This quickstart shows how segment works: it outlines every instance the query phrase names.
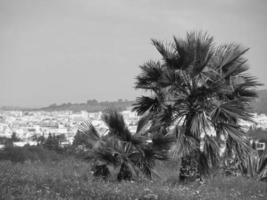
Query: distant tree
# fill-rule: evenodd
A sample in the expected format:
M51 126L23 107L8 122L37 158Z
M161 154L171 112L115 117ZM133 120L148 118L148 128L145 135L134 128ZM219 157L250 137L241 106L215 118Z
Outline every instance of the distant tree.
M57 105L58 104L54 103L48 106L52 108L57 107Z
M11 137L11 141L14 142L20 141L20 140L17 136L16 132L13 132Z
M5 149L6 148L13 147L14 146L13 141L9 138L7 138L4 142Z
M61 143L66 141L67 140L65 134L60 134L56 136L57 141L58 139L59 145L61 145Z
M94 99L92 100L87 100L87 104L90 105L94 105L98 104L98 101Z
M37 142L37 144L42 145L44 145L45 141L45 137L43 135L36 138L38 139L36 140Z
M60 149L60 143L58 138L53 134L53 136L50 132L47 138L44 142L43 146L48 149L50 150L59 151Z

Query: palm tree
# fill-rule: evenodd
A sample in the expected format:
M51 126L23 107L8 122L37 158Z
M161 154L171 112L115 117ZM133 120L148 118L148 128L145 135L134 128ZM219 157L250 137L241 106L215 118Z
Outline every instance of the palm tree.
M247 61L243 56L249 49L243 49L240 45L234 44L221 45L216 46L211 37L205 33L199 33L193 32L187 34L186 39L173 38L173 42L169 43L164 43L156 40L152 40L153 44L162 57L161 61L150 61L141 66L141 74L137 76L136 88L150 92L153 95L139 97L133 109L140 115L146 114L150 116L151 124L160 124L162 128L166 129L166 133L170 131L170 127L175 127L172 131L176 136L176 144L172 150L173 156L182 162L181 172L188 167L185 165L192 165L192 160L197 162L196 167L199 173L205 174L213 167L218 166L219 160L220 146L225 145L225 154L236 158L242 167L243 166L247 156L250 152L250 147L241 126L238 123L240 119L247 121L251 120L251 113L250 102L258 96L255 91L255 87L260 85L254 77L250 76L247 72L248 68Z
M121 114L115 111L109 110L102 117L103 121L107 124L109 130L107 135L101 136L91 123L83 123L78 132L85 134L87 139L88 154L87 159L94 160L94 164L92 169L95 176L105 178L114 177L118 180L130 180L142 174L150 178L151 178L153 174L158 175L153 169L156 160L164 160L168 159L168 152L172 143L174 142L174 138L171 136L160 134L162 133L153 134L153 137L149 137L144 133L148 131L147 118L145 117L139 120L136 133L132 134L129 130Z

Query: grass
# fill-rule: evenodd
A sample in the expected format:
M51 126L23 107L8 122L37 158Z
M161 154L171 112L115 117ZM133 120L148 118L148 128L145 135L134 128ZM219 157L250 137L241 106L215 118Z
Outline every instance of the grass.
M48 161L54 161L61 160L63 156L63 155L57 153L57 152L43 148L40 146L32 146L16 147L10 146L12 147L7 147L2 150L0 150L0 160L9 160L13 162L24 162L28 160L35 161L37 160L45 162Z
M164 179L151 181L146 180L131 182L105 182L100 180L96 180L92 177L88 163L69 157L61 160L44 162L38 161L27 161L23 163L13 163L10 161L0 161L0 199L44 200L48 199L61 200L109 199L117 199L121 200L134 199L186 199L206 199L226 200L233 199L260 199L264 200L267 196L267 183L260 182L242 177L228 177L216 176L208 180L203 184L196 182L184 185L179 185L169 167L164 168L162 164L158 167Z

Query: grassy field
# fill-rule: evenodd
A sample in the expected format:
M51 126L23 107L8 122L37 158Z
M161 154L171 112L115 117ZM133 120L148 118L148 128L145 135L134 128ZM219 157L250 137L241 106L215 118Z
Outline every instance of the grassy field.
M152 181L146 180L131 182L105 182L98 180L94 180L91 174L89 165L85 162L72 158L65 158L59 161L39 162L35 161L20 163L13 163L9 161L0 161L0 199L5 199L10 200L14 199L31 200L42 200L47 199L60 200L64 199L73 200L96 199L119 199L123 200L128 199L181 199L214 199L218 200L241 199L260 199L265 200L267 196L267 183L260 182L242 177L228 177L216 176L208 180L203 184L196 182L188 184L179 184L169 171L168 167L159 167L162 175L166 178Z

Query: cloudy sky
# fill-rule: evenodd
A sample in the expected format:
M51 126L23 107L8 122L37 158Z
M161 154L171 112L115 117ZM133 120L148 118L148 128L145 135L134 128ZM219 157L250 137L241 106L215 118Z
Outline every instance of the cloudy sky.
M120 98L134 99L140 93L134 90L134 78L139 72L138 66L148 60L160 58L151 44L150 39L154 38L166 41L171 40L172 36L184 37L186 31L203 30L214 36L217 43L234 41L251 48L247 55L251 68L250 72L267 85L267 68L265 59L267 58L267 0L261 0L134 0L0 0L0 105L33 106L41 106L53 103L74 102L83 102L88 99L109 100L116 100Z

